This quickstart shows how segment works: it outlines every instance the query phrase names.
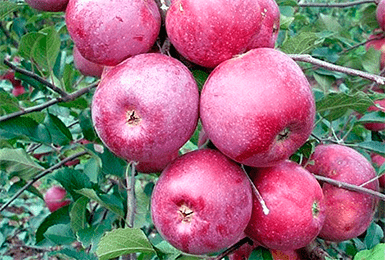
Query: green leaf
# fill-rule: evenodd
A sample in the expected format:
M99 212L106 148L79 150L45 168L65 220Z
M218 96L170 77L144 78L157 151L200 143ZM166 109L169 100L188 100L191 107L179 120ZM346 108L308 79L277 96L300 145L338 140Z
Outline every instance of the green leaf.
M77 191L80 194L88 198L97 202L102 206L122 217L124 217L123 204L122 206L121 200L116 199L113 195L99 194L97 194L95 190L84 188Z
M155 244L155 249L157 253L157 256L161 259L170 260L174 260L178 258L181 254L181 252L166 241L163 241L156 245Z
M265 248L259 247L258 249L254 250L251 254L249 258L251 260L273 260L273 259L269 250Z
M27 182L23 180L21 180L15 183L9 188L8 193L9 195L13 195L14 194L27 184ZM40 193L38 189L37 189L32 185L28 187L27 190L28 191L42 199L44 199L43 195ZM1 159L1 154L0 157Z
M324 92L328 92L330 90L331 86L335 80L332 76L324 75L316 73L313 74L315 80L316 80L319 85Z
M383 142L373 141L366 141L364 142L358 143L355 145L359 148L365 149L371 151L375 153L377 153L383 156L385 156L385 146Z
M381 240L384 236L384 232L381 227L377 224L373 222L372 222L370 226L368 228L366 232L366 235L364 239L364 243L365 243L367 248L370 249L371 249L381 242Z
M362 56L362 64L364 69L368 72L374 74L378 74L380 71L380 67L381 51L377 50L376 50L373 48L369 48L369 50L363 55Z
M137 181L135 184L135 189L136 205L134 227L140 227L147 226L149 225L150 213L150 196L149 196L145 193L143 185L139 182Z
M67 248L62 249L62 250L55 252L55 256L57 254L61 254L76 260L97 260L97 258L95 255L87 253L83 251L78 251Z
M282 15L280 17L280 28L281 30L285 30L289 29L290 25L294 22L295 18L295 17L288 16Z
M381 244L379 244L372 249L368 250L364 250L359 252L354 256L354 260L376 260L385 259L385 244L383 243Z
M100 158L96 156L92 156L87 162L84 166L84 173L87 175L91 182L96 183L98 183L99 176L101 171L101 162Z
M32 158L21 148L17 149L4 148L0 150L0 169L3 170L12 176L16 176L22 179L27 181L29 180L38 173L46 169L34 162Z
M316 33L310 32L300 32L300 33L292 37L287 38L287 39L283 44L281 48L281 52L282 51L289 54L304 54L309 53L320 44L323 42L323 39L319 37Z
M89 201L89 199L85 197L80 197L79 199L75 201L73 205L69 214L70 215L71 223L71 227L73 231L75 233L82 229L86 228L87 224L86 213L86 208Z
M325 118L330 121L336 120L344 115L349 109L357 111L359 113L365 113L369 106L374 104L372 100L368 96L368 95L362 92L356 92L355 94L337 93L332 93L326 96L317 102L316 101L317 112L321 114Z
M46 232L44 234L45 238L46 238L58 245L71 244L76 239L73 233L69 224L57 224L48 228Z
M26 59L31 59L33 56L32 50L34 45L37 41L40 38L44 37L44 34L39 32L29 32L31 33L24 34L21 39L20 42L18 49L18 54L21 56Z
M33 141L41 143L50 144L51 142L51 138L50 134L45 126L36 122L36 121L28 117L19 117L15 118L0 122L0 137L7 139L24 139Z
M109 259L127 254L134 253L138 253L155 254L155 251L151 244L148 240L146 236L141 229L137 228L128 228L124 229L117 229L107 233L101 240L98 246L97 252L96 252L100 260L104 260Z
M51 114L47 114L47 116L44 122L45 125L50 133L52 140L53 143L59 145L65 145L69 143L69 142L73 140L71 132L69 130L61 120L57 117Z
M60 46L61 42L58 34L54 27L46 27L39 32L44 36L38 37L32 47L31 52L33 58L35 62L47 70L52 70L60 50Z
M45 218L38 228L36 232L36 243L41 243L44 239L44 234L47 230L50 227L56 224L68 224L70 223L69 210L69 205L66 206L61 208L53 212Z
M94 130L92 121L91 117L91 113L89 108L85 109L79 114L79 123L83 133L84 138L91 141L95 141L97 138L97 136Z
M370 112L363 115L357 122L363 123L374 122L385 123L385 112L381 111L376 111L374 112Z
M201 90L209 75L205 72L201 70L193 70L192 73L197 83L199 90Z
M0 20L2 20L9 14L15 11L24 5L19 5L19 4L7 1L1 1L0 4Z
M62 168L55 173L54 177L65 189L65 190L69 192L75 202L77 200L82 196L80 194L75 191L85 188L90 188L92 185L87 175L80 171L69 168Z
M9 93L0 89L0 116L14 112L21 110L19 108L18 99Z

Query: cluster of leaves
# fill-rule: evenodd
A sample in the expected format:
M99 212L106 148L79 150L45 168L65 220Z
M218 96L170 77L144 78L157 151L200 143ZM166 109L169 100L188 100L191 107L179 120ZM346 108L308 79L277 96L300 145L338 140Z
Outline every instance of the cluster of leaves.
M73 66L72 43L66 30L63 13L53 13L37 12L25 4L12 1L0 1L0 60L10 61L20 69L15 75L21 80L27 92L17 97L10 95L11 83L0 80L0 204L4 206L0 210L0 254L4 254L3 259L12 259L12 244L15 240L41 256L55 256L65 259L106 259L137 252L137 259L200 259L194 256L184 255L161 238L154 228L149 211L150 196L158 175L136 173L134 187L136 202L134 223L132 228L127 228L126 215L132 205L128 198L130 165L115 156L102 144L93 130L89 107L97 80L90 77L83 77ZM367 4L350 8L302 7L295 0L279 0L281 15L281 27L277 47L288 54L309 55L327 62L377 75L381 73L379 64L380 52L373 49L367 50L361 45L378 26L375 17L375 4ZM367 108L377 99L385 98L384 94L375 93L372 89L379 86L364 78L301 62L302 66L314 88L317 107L317 123L312 137L291 159L298 161L309 156L318 142L336 142L354 147L370 159L369 152L375 152L385 156L384 133L366 131L363 122L385 122L385 113L373 112L367 114ZM384 252L384 215L379 214L366 233L361 237L337 244L322 242L325 250L333 257L348 257L358 259L382 259ZM67 190L73 203L50 214L42 200L45 189L57 182ZM250 259L271 259L269 252L263 249L255 250ZM197 132L183 148L180 152L197 149ZM207 73L196 69L193 74L200 85L204 83ZM0 63L0 75L10 69L8 63ZM359 120L355 113L365 114ZM34 76L28 75L25 71L32 72ZM17 193L24 190L22 197Z

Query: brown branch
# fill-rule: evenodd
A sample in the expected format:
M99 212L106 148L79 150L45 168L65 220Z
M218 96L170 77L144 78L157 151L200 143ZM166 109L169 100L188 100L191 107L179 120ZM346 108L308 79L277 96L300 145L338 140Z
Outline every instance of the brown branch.
M385 35L382 33L378 35L381 35L373 38L368 39L365 41L352 46L340 52L340 54L342 54L348 52L361 46L365 45L370 42L377 40L381 40L385 38Z
M359 0L357 1L341 3L309 3L303 2L305 3L298 3L298 6L301 7L326 7L330 8L334 7L339 8L353 7L354 6L363 4L376 3L376 1L374 0Z
M211 259L214 260L220 260L232 253L238 249L242 246L247 243L251 245L253 245L253 241L248 237L244 237L239 241L224 251L224 252L217 256Z
M72 155L68 157L37 175L32 179L17 192L9 201L2 205L1 209L0 207L0 212L1 212L5 209L16 199L26 190L31 186L38 180L57 169L61 168L66 163L88 153L88 151L83 151Z
M5 29L2 22L0 22L0 29L9 40L10 40L12 45L16 48L18 48L18 44L19 45L17 41L13 38L12 37L9 32L9 31Z
M61 97L53 99L42 104L27 108L20 111L19 111L5 115L0 117L0 122L9 120L16 117L30 113L43 110L44 109L58 103L72 101L81 96L87 93L93 88L97 87L98 83L98 82L86 87L81 89L77 91L70 94L67 94L65 98Z
M371 195L385 201L385 194L366 188L351 184L334 180L323 176L315 175L314 175L317 180L328 183L337 187L361 193L363 193Z
M67 93L61 89L57 87L45 79L34 73L30 71L23 69L20 68L14 65L6 59L4 59L4 64L11 68L13 70L29 77L36 80L37 81L46 86L55 92L61 95L62 98L67 98Z
M332 71L336 71L355 76L358 76L375 82L378 84L384 85L385 83L385 77L383 77L378 75L372 74L358 70L345 67L337 65L324 61L314 58L310 55L306 54L289 54L287 55L293 59L293 60L298 61L310 63L314 65L319 66Z

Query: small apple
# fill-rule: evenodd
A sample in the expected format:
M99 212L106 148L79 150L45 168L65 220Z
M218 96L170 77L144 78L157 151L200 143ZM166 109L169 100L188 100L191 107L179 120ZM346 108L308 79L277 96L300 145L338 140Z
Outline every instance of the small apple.
M0 76L0 79L3 80L7 80L12 84L13 88L11 92L15 97L19 96L25 93L25 89L24 86L22 86L21 82L22 81L15 78L15 73L12 71L7 71L6 73Z
M217 252L234 244L242 234L250 218L252 207L252 190L246 174L239 165L229 159L217 150L201 149L184 154L169 164L161 174L154 188L151 200L151 212L154 225L163 238L176 248L186 253L199 255Z
M265 202L266 206L269 210L267 214L263 210L261 204L254 195L253 202L253 209L251 218L249 223L244 233L253 240L270 249L281 250L294 250L304 247L316 238L321 229L325 219L325 207L324 198L321 187L313 175L301 166L294 162L286 160L281 162L275 166L262 168L253 168L249 174L254 184Z
M385 30L385 2L384 0L380 0L377 6L376 13L376 18L380 27L384 32Z
M198 120L199 92L196 82L188 68L174 58L162 54L152 53L147 53L134 56L107 71L103 77L96 90L93 98L91 110L93 123L96 131L103 143L116 155L128 161L145 162L154 162L177 152L194 133Z
M53 12L61 12L66 10L66 7L69 1L70 0L25 0L26 3L31 7L35 9L40 11Z
M160 29L161 23L161 19L158 7L154 0L149 0L145 1L139 0L71 0L68 4L65 17L68 32L83 57L92 62L103 65L114 66L131 56L149 51L157 39Z
M378 154L371 154L371 158L373 163L376 167L381 167L385 162L385 157L382 156ZM385 188L385 174L383 174L379 179L379 183L380 187Z
M66 199L66 195L67 193L65 189L59 186L53 186L49 189L48 189L44 196L44 200L50 212L53 212L67 205L71 202L69 199Z
M236 55L247 51L252 41L256 41L256 37L261 27L263 12L260 7L258 0L236 0L223 2L222 0L179 0L173 1L167 12L165 24L167 33L171 42L178 52L188 60L204 67L213 68L222 62Z
M385 130L385 123L372 122L370 123L364 123L363 126L367 129L371 131L381 131ZM383 100L376 100L374 101L375 105L373 105L368 108L368 112L379 111L385 112L385 99L381 99Z
M305 143L312 131L315 117L315 101L309 84L300 67L284 53L270 48L257 48L235 58L225 61L214 69L205 83L201 92L200 113L202 125L208 137L219 150L227 156L240 163L255 167L268 167L288 158L301 146Z
M96 77L100 78L103 72L104 66L94 63L84 58L80 53L76 46L74 46L73 50L73 54L74 64L75 66L83 75L88 76Z
M11 93L16 97L21 95L25 93L26 92L24 86L23 87L20 83L19 85L14 85Z
M374 196L337 187L327 183L322 183L322 189L325 197L326 213L326 217L325 222L319 236L325 240L338 242L351 239L356 237L363 233L368 227L373 219L378 200ZM326 145L322 144L316 147L314 153L311 155L309 163L305 167L314 174L330 178L334 180L356 185L363 184L377 176L376 172L371 164L365 157L355 150L346 146L335 144L330 144ZM378 191L379 187L378 179L364 186L366 188Z

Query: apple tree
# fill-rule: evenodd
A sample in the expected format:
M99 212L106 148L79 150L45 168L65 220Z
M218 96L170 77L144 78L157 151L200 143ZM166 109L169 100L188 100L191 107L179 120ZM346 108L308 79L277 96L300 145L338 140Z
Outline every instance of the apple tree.
M385 163L385 1L367 0L246 0L240 1L140 0L50 0L11 0L0 2L0 252L2 259L319 259L385 259L384 213ZM298 205L308 205L308 215L293 209L306 208Z

